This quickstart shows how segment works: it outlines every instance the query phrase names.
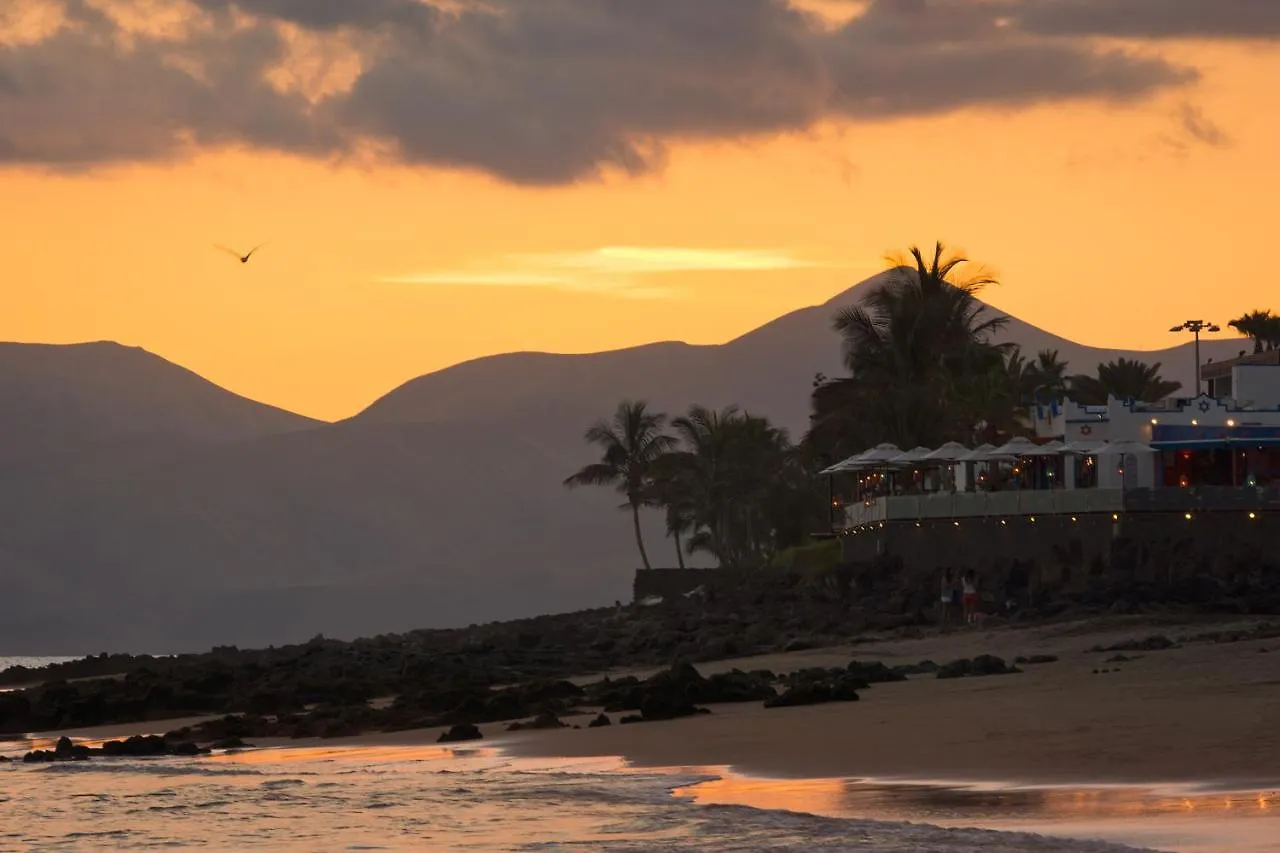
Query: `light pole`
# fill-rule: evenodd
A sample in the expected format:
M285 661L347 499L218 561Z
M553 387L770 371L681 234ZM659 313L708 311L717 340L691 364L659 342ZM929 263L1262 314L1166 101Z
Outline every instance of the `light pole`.
M1171 328L1170 332L1177 333L1190 330L1194 335L1195 385L1195 396L1199 397L1201 390L1200 332L1205 331L1215 333L1221 331L1220 327L1210 321L1198 320L1186 320L1181 324Z

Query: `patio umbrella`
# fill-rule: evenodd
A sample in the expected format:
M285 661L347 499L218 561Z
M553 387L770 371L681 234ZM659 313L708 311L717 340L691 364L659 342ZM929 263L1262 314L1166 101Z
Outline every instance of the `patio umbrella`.
M901 455L903 451L895 445L888 443L883 443L861 455L858 461L860 467L875 467L880 466L897 456Z
M1062 442L1056 439L1038 446L1038 453L1035 455L1044 456L1056 456L1061 454L1066 445Z
M926 459L933 451L929 448L921 446L917 446L911 450L899 454L885 461L891 464L911 464Z
M1089 455L1107 442L1098 440L1077 439L1062 446L1058 452L1065 454Z
M857 470L859 461L866 452L865 451L849 457L819 472L820 475L826 475L848 471Z
M952 441L944 444L926 456L924 461L951 463L962 461L971 451L958 442Z
M1020 457L1041 455L1039 446L1025 437L1017 437L991 452L992 456Z
M984 443L959 457L956 461L963 462L975 462L986 461L990 458L990 454L996 449L993 445Z

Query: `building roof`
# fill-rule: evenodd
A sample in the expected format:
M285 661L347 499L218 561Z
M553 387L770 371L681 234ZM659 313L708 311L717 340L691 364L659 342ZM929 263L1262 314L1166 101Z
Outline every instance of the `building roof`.
M1280 366L1280 350L1272 350L1259 353L1245 354L1236 358L1219 361L1210 361L1201 366L1201 377L1205 380L1223 378L1229 376L1233 368L1238 365L1245 366Z

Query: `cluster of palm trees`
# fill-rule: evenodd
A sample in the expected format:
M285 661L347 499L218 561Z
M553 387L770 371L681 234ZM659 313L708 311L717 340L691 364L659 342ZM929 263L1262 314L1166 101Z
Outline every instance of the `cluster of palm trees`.
M1017 346L995 340L1008 321L990 310L976 295L997 280L980 268L969 273L965 257L950 255L940 242L929 256L914 246L905 259L894 260L889 276L868 293L863 301L838 313L833 324L842 338L847 376L834 379L818 376L813 390L811 427L807 440L824 459L838 459L885 441L903 447L938 446L948 441L997 444L1030 430L1030 408L1069 396L1084 404L1105 404L1109 396L1155 402L1177 391L1181 385L1160 378L1160 365L1122 359L1098 365L1096 375L1071 374L1056 350L1043 350L1028 360Z
M1227 324L1254 342L1254 352L1259 353L1280 348L1280 315L1273 314L1268 310L1253 310L1231 321Z
M644 401L623 401L610 420L601 420L586 431L584 440L601 450L600 461L587 465L565 480L565 486L612 486L625 499L621 507L631 512L636 542L645 569L652 568L642 533L640 509L655 508L665 515L667 533L675 542L678 565L683 569L685 554L707 553L723 568L754 568L767 564L779 550L801 543L821 518L826 504L804 447L792 445L785 432L764 419L731 407L717 411L697 405L676 419L650 410Z

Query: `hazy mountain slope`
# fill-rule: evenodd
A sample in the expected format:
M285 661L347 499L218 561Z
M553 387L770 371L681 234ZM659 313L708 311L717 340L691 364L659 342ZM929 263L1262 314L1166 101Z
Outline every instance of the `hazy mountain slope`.
M0 436L0 454L13 454L98 444L138 441L227 441L310 428L319 422L240 397L213 384L198 375L139 348L104 342L69 345L0 343Z
M608 603L629 597L633 547L628 516L616 510L618 496L597 490L566 491L560 481L580 462L576 437L476 424L345 425L264 439L160 453L148 460L109 457L5 484L0 512L0 647L13 652L75 652L102 648L181 649L220 643L271 643L322 633L349 637L431 625L451 625ZM664 552L656 526L651 543L654 553Z
M860 283L820 306L797 310L725 344L713 346L664 343L588 355L515 353L474 360L411 380L373 403L355 419L368 422L421 422L437 420L501 419L519 423L530 417L563 419L568 429L581 431L582 419L608 414L621 398L645 399L660 409L679 413L695 402L717 407L732 403L769 416L798 436L807 428L811 383L816 372L835 377L843 372L839 338L832 329L832 318L840 308L858 301L884 274ZM1160 351L1128 351L1093 348L1069 341L1011 317L1001 339L1019 344L1030 358L1041 349L1057 349L1075 372L1093 373L1097 364L1123 356L1161 363L1164 377L1182 382L1189 392L1194 382L1192 346L1188 341ZM1234 339L1203 342L1202 358L1221 359L1235 356L1248 343Z

